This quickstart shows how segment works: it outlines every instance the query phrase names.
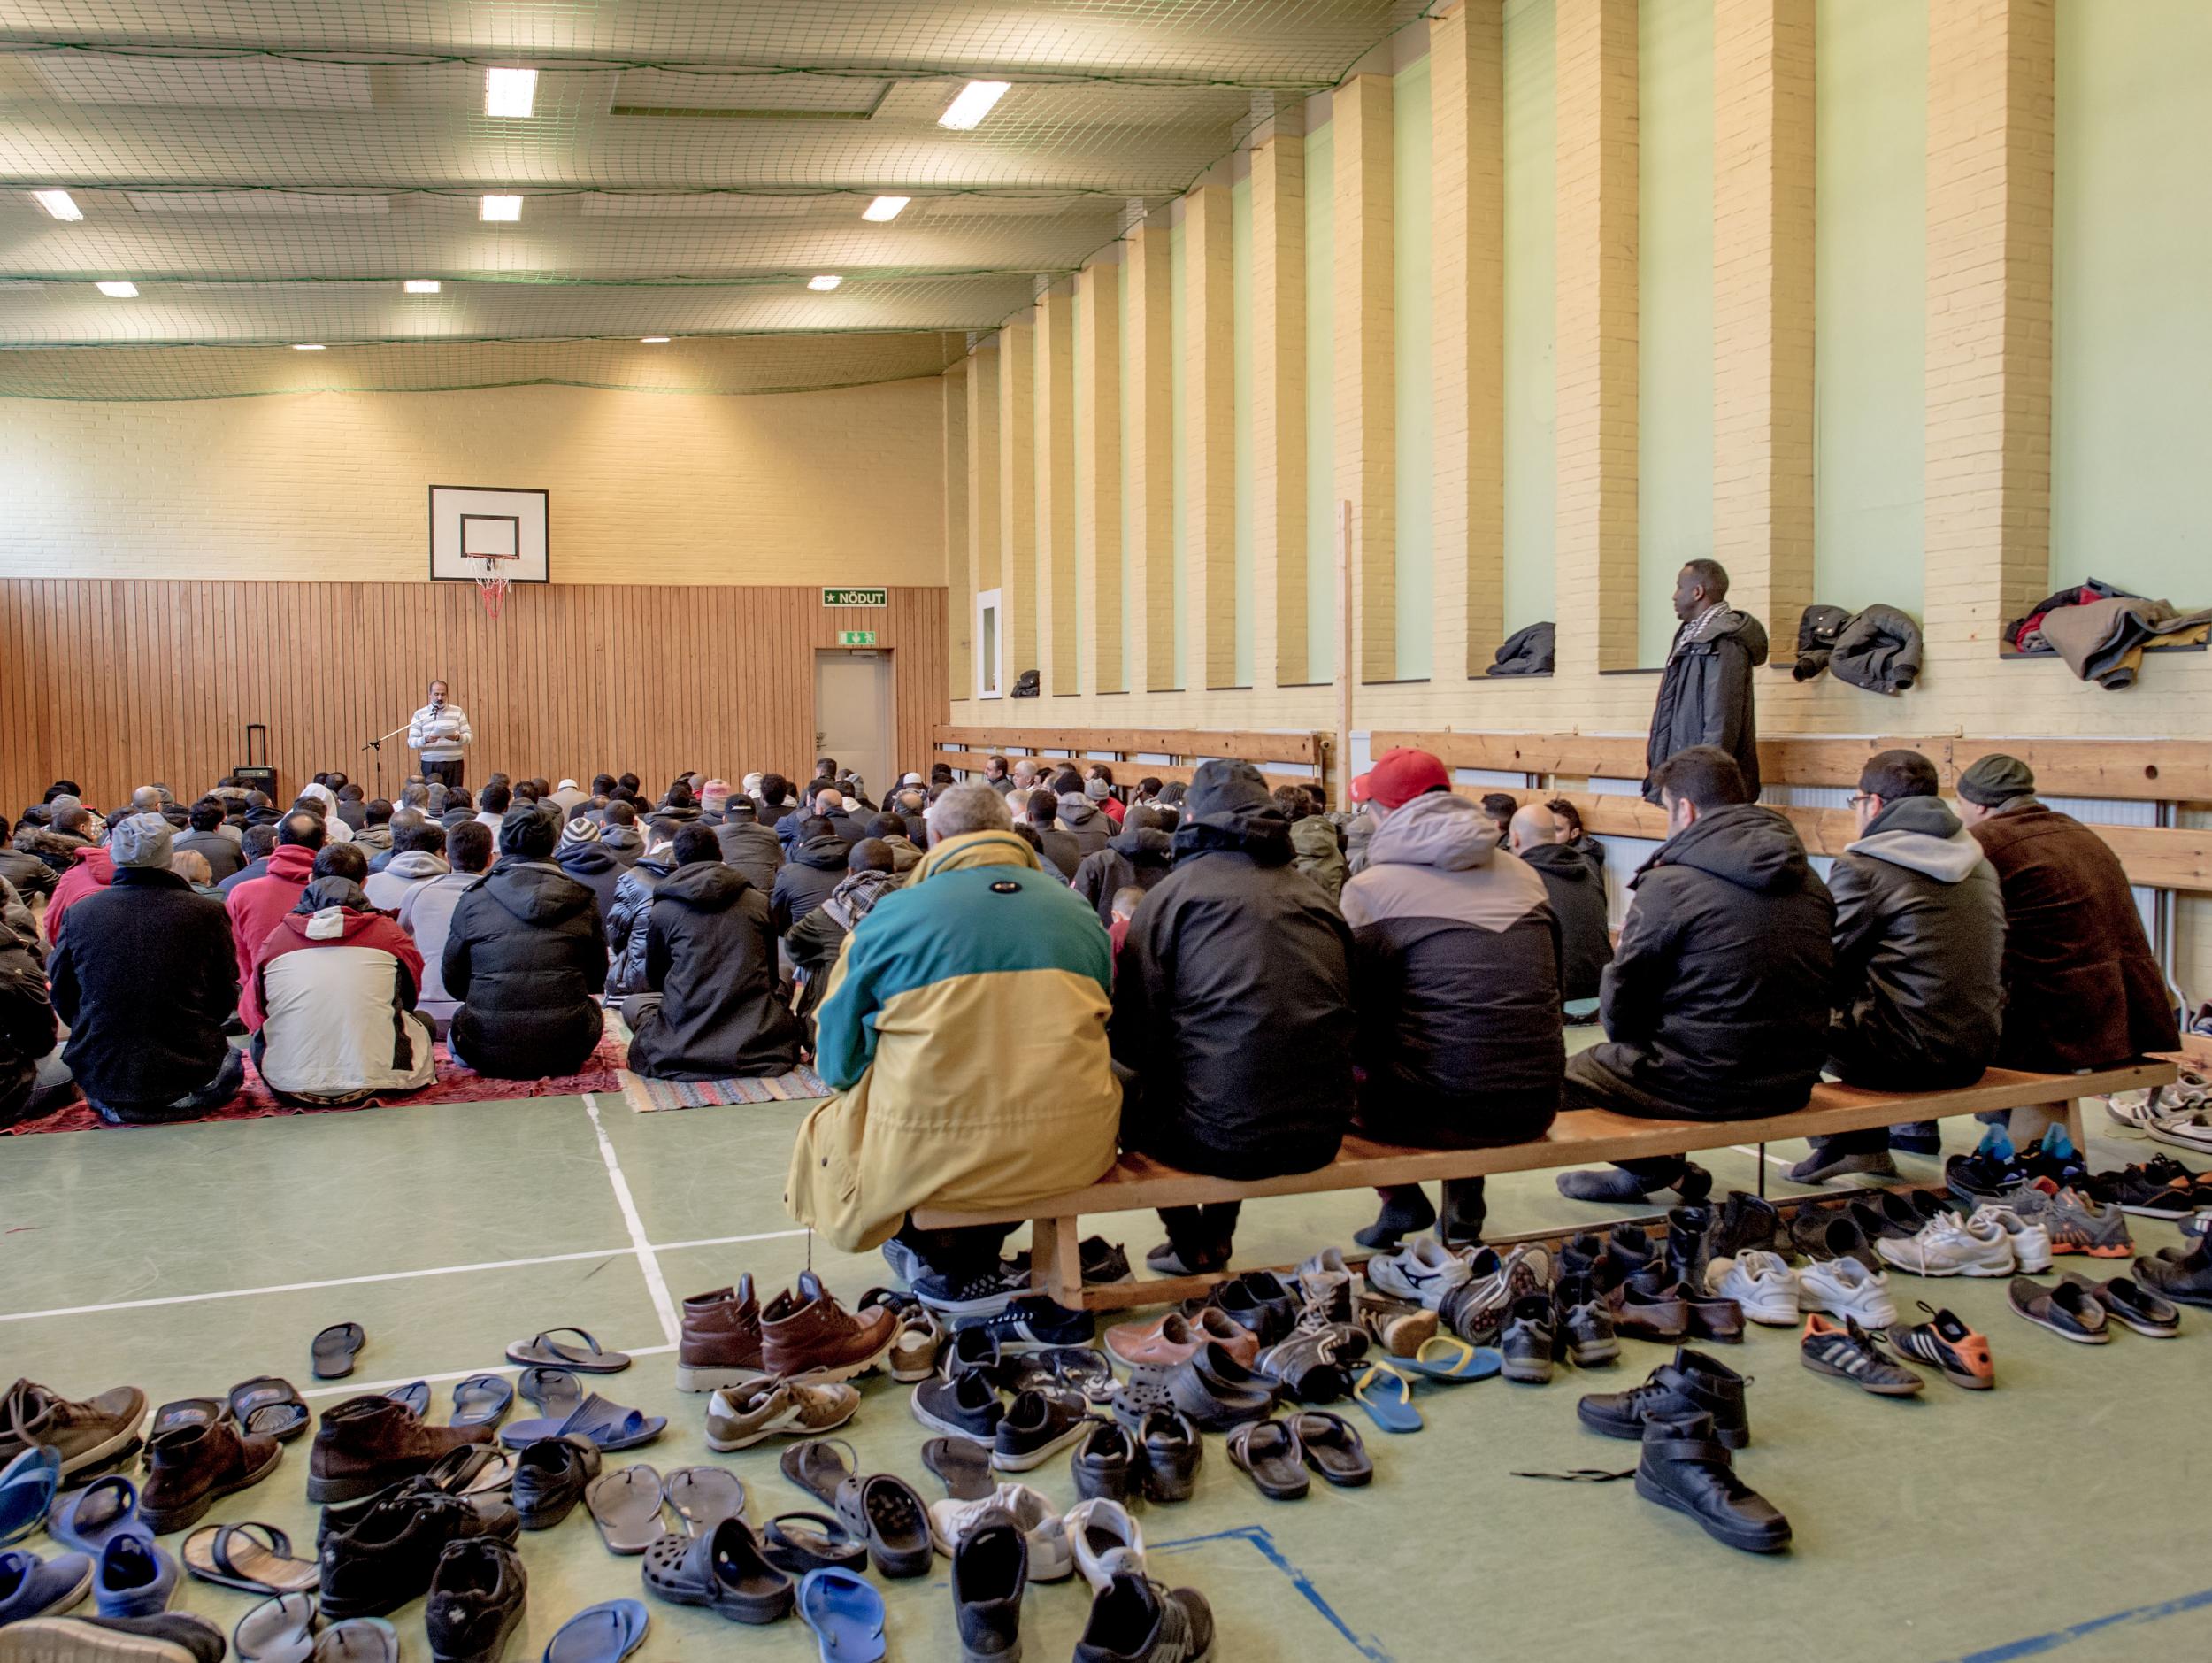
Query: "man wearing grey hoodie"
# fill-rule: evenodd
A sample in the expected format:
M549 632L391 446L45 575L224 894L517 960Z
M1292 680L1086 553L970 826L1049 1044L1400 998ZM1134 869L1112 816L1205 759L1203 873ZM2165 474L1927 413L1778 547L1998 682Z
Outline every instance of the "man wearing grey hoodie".
M1071 768L1056 774L1051 785L1057 802L1057 821L1060 830L1074 839L1079 850L1079 860L1105 849L1115 828L1086 791L1083 779Z
M397 912L409 889L419 883L449 874L451 867L443 857L448 834L438 825L419 820L395 832L393 854L382 869L372 871L361 885L371 905L382 912Z
M1940 798L1938 771L1925 757L1907 749L1878 752L1864 765L1852 805L1860 835L1835 859L1828 882L1836 904L1834 990L1829 1070L1851 1085L1884 1091L1941 1089L1973 1084L1994 1059L2001 1030L2003 998L2001 976L2007 920L1998 874L1974 837ZM1923 1122L1814 1139L1814 1152L1790 1171L1793 1181L1813 1184L1848 1174L1895 1174L1892 1148L1933 1155L1941 1148L1935 1123Z

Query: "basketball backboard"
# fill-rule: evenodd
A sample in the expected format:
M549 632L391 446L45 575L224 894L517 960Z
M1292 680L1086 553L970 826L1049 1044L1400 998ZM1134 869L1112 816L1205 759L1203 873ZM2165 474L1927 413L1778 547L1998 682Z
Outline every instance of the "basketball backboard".
M544 489L430 486L430 576L434 581L473 581L493 574L517 584L549 582L549 492Z

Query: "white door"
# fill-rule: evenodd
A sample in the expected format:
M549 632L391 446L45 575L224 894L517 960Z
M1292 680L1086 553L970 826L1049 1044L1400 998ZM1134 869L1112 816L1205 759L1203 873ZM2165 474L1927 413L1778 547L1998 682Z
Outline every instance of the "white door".
M887 653L868 651L818 650L816 657L816 728L814 758L833 757L842 768L858 773L872 801L881 803L895 780L893 752L891 660Z

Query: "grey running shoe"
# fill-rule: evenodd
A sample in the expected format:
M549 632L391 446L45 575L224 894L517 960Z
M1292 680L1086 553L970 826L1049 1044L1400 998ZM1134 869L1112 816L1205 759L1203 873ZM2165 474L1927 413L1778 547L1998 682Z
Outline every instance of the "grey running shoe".
M2053 1254L2081 1253L2093 1258L2131 1258L2134 1249L2124 1213L2116 1205L2101 1205L2077 1190L2066 1189L2047 1198L2047 1205L2035 1219L2047 1229Z

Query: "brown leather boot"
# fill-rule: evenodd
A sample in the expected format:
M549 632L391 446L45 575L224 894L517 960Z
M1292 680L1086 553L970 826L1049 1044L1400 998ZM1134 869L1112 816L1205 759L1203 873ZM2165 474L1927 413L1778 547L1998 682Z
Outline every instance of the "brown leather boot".
M785 1379L805 1374L812 1382L840 1382L866 1371L887 1355L898 1332L896 1313L880 1305L857 1317L845 1311L811 1271L801 1273L796 1297L789 1290L779 1295L762 1315L763 1353L767 1373Z
M742 1276L735 1289L726 1288L684 1299L676 1382L679 1390L703 1393L731 1386L764 1373L761 1315L750 1273Z
M324 1413L312 1447L306 1496L309 1502L327 1505L363 1499L395 1483L426 1471L449 1451L463 1445L490 1443L496 1434L490 1426L457 1427L427 1425L399 1403L383 1397L367 1396L345 1400Z
M146 1451L148 1476L140 1495L140 1515L157 1536L196 1524L216 1499L256 1484L273 1471L281 1455L281 1444L273 1436L242 1433L233 1421L221 1420L178 1427L155 1436Z

